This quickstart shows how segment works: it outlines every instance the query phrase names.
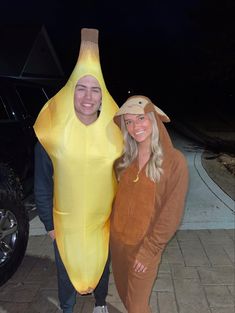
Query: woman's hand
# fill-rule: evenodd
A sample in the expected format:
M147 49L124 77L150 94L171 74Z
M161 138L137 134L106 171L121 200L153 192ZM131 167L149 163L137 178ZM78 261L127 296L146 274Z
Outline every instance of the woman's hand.
M136 259L133 267L135 272L144 272L142 273L146 272L147 268L146 266L137 260Z

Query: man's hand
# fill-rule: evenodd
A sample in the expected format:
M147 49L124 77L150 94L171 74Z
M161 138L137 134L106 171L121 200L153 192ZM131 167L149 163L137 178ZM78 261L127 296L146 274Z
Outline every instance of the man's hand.
M144 272L142 273L146 272L147 268L147 267L143 265L145 264L143 264L137 260L136 259L133 267L135 272Z
M52 240L55 240L55 232L56 231L52 230L48 232L48 234Z

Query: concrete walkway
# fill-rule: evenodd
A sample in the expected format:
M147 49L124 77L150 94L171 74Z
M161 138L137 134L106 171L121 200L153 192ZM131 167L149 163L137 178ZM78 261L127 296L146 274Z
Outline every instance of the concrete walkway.
M230 229L235 228L235 205L233 199L220 188L208 175L201 162L202 152L198 149L192 148L192 142L179 134L175 132L171 132L171 137L175 145L185 156L188 162L189 172L190 177L189 190L187 196L184 216L180 228L181 229L193 230L198 229Z

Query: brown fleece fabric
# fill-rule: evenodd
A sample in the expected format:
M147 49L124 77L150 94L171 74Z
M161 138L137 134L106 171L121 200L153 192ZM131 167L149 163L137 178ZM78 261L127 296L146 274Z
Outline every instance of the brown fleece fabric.
M140 171L138 182L132 182L136 177L138 170L137 160L135 161L122 173L114 203L111 218L111 246L112 266L114 278L119 295L129 313L147 313L151 312L149 305L149 299L153 285L157 275L158 268L164 248L175 233L180 223L184 208L184 204L188 186L188 170L186 160L183 154L178 150L173 147L171 140L166 129L157 113L155 112L156 119L160 134L160 139L163 149L163 162L162 167L164 172L161 176L159 184L152 182L145 174L145 167ZM135 258L147 267L147 272L134 272L133 267Z

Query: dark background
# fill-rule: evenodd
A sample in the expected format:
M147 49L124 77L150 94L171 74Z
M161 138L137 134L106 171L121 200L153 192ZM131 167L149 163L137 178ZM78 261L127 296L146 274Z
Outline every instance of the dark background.
M105 2L88 0L80 1L49 0L35 1L11 0L13 1L1 1L0 8L0 30L2 25L25 25L29 27L44 24L64 70L66 77L70 75L75 65L79 53L81 28L88 27L99 29L99 43L101 64L105 81L110 93L119 105L125 101L129 94L142 94L148 96L161 108L170 113L186 114L189 109L196 111L207 111L222 107L224 111L230 112L234 109L235 37L235 0L162 0L134 2L130 1L109 1Z

